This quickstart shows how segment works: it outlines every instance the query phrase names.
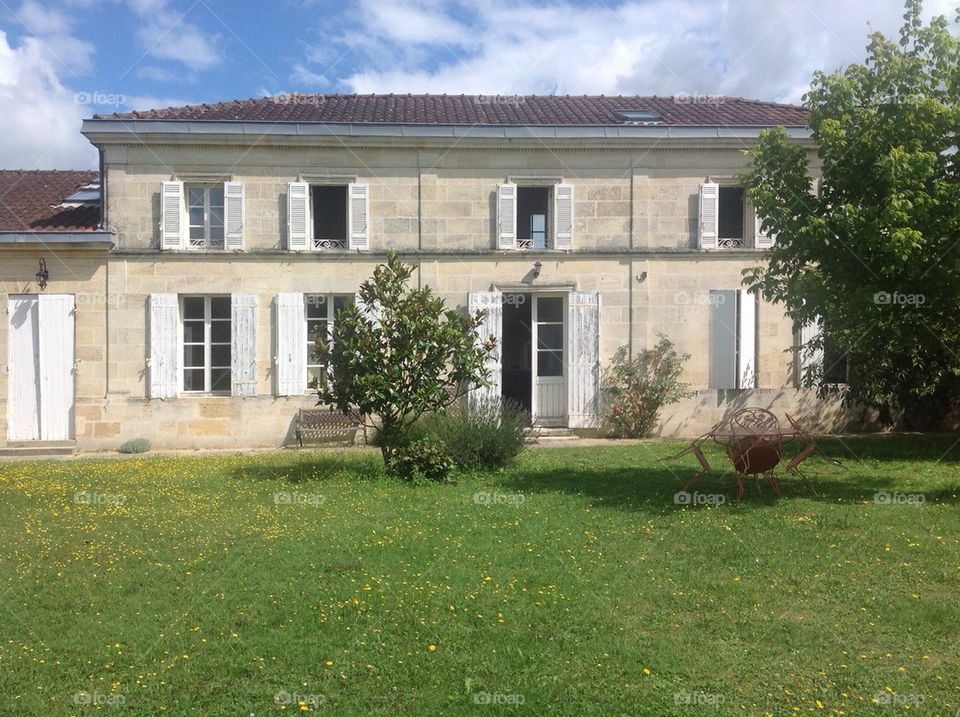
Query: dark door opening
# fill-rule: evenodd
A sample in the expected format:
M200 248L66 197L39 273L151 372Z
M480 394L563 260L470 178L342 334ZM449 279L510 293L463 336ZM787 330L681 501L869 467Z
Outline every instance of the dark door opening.
M502 339L503 343L501 351L502 361L502 395L504 399L512 400L528 411L532 411L532 370L531 295L519 293L503 293Z

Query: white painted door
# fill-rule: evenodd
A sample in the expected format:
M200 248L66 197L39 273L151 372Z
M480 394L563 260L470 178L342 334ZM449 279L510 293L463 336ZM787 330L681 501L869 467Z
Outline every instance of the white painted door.
M534 383L533 388L533 412L538 423L543 426L563 426L566 419L566 333L565 318L566 314L565 299L564 295L534 295L532 310L532 334Z
M75 305L73 295L14 295L10 297L9 314L9 370L8 439L60 441L72 439L74 419L74 380L75 344L74 327Z

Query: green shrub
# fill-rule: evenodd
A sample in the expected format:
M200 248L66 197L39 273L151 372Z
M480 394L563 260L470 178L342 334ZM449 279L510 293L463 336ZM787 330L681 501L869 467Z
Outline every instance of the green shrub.
M142 438L137 438L126 441L120 446L118 450L120 453L131 454L144 453L149 451L151 447L149 440Z
M684 362L689 358L689 354L678 354L670 340L660 333L658 343L651 349L645 349L632 359L628 358L627 346L621 347L615 354L605 377L604 386L609 397L606 417L612 427L612 434L617 437L636 438L648 436L655 429L661 408L665 405L676 402L689 395L688 385L679 381Z
M530 435L532 422L529 413L513 401L485 402L472 406L466 401L462 401L443 414L435 414L424 419L414 426L414 434L433 437L443 443L456 465L463 470L495 470L509 465L522 451Z
M432 481L445 482L454 466L453 462L443 443L433 438L428 436L412 440L394 449L389 453L388 468L391 474L406 480L415 481L423 479Z

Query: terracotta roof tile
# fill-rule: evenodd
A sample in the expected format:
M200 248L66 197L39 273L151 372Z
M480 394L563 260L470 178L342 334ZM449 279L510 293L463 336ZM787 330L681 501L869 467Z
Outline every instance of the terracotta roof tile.
M97 181L100 174L94 171L56 170L0 170L0 231L93 231L97 229L100 216L99 203L70 207L61 206L63 200L83 185Z
M232 121L355 123L384 123L482 125L622 125L629 124L617 110L647 111L662 120L661 124L676 126L806 126L807 111L803 107L731 97L699 95L669 97L611 96L379 95L296 94L172 108L100 115L96 118Z

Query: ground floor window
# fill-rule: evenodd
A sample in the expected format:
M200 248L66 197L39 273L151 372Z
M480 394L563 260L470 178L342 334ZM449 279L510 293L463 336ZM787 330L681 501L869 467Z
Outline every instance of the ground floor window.
M316 340L321 339L332 342L334 335L334 326L337 314L352 302L353 297L345 295L305 294L304 297L307 328L306 333L307 377L308 381L307 388L312 389L321 384L326 378L327 366L321 362L319 352L316 347Z
M181 310L183 337L183 392L231 393L231 296L184 296L181 300Z

